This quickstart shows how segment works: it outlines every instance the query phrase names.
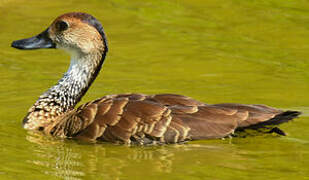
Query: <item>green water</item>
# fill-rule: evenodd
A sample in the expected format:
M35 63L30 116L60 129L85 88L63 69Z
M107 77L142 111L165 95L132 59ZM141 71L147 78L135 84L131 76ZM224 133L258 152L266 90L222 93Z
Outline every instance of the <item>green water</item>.
M145 1L103 0L76 1L72 0L0 0L0 78L0 179L171 179L224 179L309 179L309 18L309 1L280 0L251 1L239 0L166 0L162 1L150 0ZM108 144L85 144L74 141L54 139L29 133L22 129L21 122L26 112L39 95L59 79L68 66L70 58L64 52L53 50L27 51L19 51L10 47L11 41L32 36L44 30L56 16L69 11L81 11L91 13L102 22L108 37L110 48L103 70L84 98L84 102L109 94L135 92L151 94L160 93L174 93L187 95L208 103L234 102L243 103L265 104L280 108L304 111L302 117L280 127L288 133L287 137L264 136L218 140L198 141L181 145L142 147L132 147Z

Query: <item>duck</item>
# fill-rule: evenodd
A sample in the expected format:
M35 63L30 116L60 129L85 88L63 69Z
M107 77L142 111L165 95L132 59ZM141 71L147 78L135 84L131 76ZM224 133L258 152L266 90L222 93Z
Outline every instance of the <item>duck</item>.
M50 48L61 49L69 53L71 58L68 70L57 83L41 95L31 107L23 120L23 128L29 131L33 131L56 137L89 141L101 141L125 144L169 144L185 142L195 140L217 139L236 136L238 132L244 132L248 130L285 135L284 131L279 129L278 125L289 121L299 116L302 112L290 110L285 111L264 105L252 104L223 103L219 104L207 104L186 96L174 94L162 94L148 95L137 93L106 95L75 108L99 74L108 51L107 38L101 23L90 14L79 12L71 12L58 16L46 30L34 37L13 41L11 46L18 49L24 50Z

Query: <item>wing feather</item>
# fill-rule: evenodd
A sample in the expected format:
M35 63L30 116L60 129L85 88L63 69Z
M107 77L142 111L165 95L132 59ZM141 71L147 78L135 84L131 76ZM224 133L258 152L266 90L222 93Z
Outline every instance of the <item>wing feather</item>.
M58 136L71 137L90 140L101 140L105 141L126 143L137 142L141 144L150 142L171 143L175 143L189 140L219 138L223 138L233 133L238 128L243 128L258 124L269 120L280 115L283 111L263 105L248 105L227 103L210 105L202 103L191 98L185 96L169 94L163 94L148 96L141 94L122 94L118 95L109 95L82 105L77 110L73 110L63 116L58 118L51 126L45 129L45 131Z

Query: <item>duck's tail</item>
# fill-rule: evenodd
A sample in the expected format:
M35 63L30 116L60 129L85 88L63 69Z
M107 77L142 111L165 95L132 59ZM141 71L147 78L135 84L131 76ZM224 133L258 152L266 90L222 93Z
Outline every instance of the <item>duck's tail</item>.
M284 131L277 127L277 125L293 120L293 119L298 117L301 113L302 112L287 110L289 111L285 111L266 121L265 121L255 124L245 127L241 127L236 129L236 132L242 132L246 130L254 130L261 131L269 133L274 133L285 136L286 134Z

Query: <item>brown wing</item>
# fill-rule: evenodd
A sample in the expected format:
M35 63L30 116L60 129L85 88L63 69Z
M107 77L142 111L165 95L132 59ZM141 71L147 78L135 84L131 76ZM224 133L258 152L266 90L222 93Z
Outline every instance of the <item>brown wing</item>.
M164 143L174 143L189 140L217 138L225 137L231 134L238 128L244 128L261 123L266 122L283 113L282 111L276 109L261 105L222 104L208 105L184 96L169 94L164 94L149 96L141 94L124 94L107 96L100 99L85 104L56 121L52 128L46 129L52 134L58 136L74 137L79 139L98 140L113 142L130 143L134 142L142 144L155 142Z

